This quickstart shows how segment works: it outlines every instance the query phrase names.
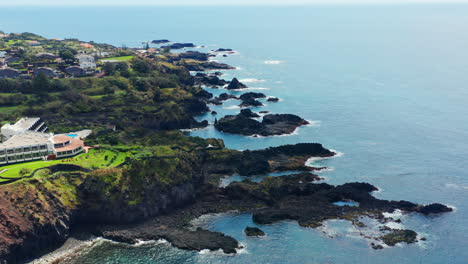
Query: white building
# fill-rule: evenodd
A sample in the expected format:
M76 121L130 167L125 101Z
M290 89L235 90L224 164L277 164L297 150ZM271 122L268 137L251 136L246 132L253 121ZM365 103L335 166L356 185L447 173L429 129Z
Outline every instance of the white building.
M44 132L48 129L47 128L46 124L39 118L31 118L25 117L27 118L21 118L19 121L12 125L13 124L5 124L5 125L1 127L1 133L4 137L5 139L9 139L10 137L24 133L28 131L40 132Z
M42 159L46 160L50 159L70 157L82 152L84 149L84 141L78 138L68 135L56 135L30 131L28 131L21 134L14 135L6 141L0 144L0 165L11 164L21 162L33 161Z
M53 145L54 146L51 134L36 132L29 131L22 134L15 135L10 138L6 141L0 144L0 164L8 164L28 161L39 160L48 155L54 153Z
M87 70L92 70L96 69L96 65L95 58L92 56L84 54L80 54L75 56L78 61L79 61L79 66Z

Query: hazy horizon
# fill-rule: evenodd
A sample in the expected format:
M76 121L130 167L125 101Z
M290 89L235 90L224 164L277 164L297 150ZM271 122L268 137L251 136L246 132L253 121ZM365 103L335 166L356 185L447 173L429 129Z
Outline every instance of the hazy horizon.
M149 0L102 0L98 1L94 0L83 0L79 1L71 0L44 0L40 1L34 0L17 0L13 1L9 0L0 0L0 6L95 6L99 5L106 6L132 6L137 5L166 6L224 6L247 5L310 5L319 4L323 5L330 4L334 5L339 4L424 4L445 4L468 3L468 0L450 0L446 1L440 0L291 0L286 2L283 0L226 0L222 1L216 0L200 0L196 1L190 0L163 0L159 1Z

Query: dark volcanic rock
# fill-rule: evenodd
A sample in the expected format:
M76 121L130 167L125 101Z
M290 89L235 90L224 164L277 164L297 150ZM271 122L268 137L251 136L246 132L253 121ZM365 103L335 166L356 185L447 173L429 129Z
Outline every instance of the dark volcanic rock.
M170 41L166 39L163 39L159 40L154 40L150 43L157 44L162 44L169 43Z
M248 99L243 100L241 104L238 106L243 107L258 107L263 106L263 102L262 104L261 102L257 100L252 98L248 98Z
M243 115L239 115L233 116L234 115L229 115L220 119L215 125L216 129L220 131L234 134L249 135L258 134L259 131L263 131L265 127L262 123L247 117Z
M204 62L184 64L181 64L189 71L199 71L218 70L231 70L236 68L227 64L211 61L204 61Z
M217 52L232 52L233 50L234 49L226 48L219 48L215 50L212 51Z
M223 93L218 96L219 100L223 100L236 99L240 99L236 96L231 94Z
M267 100L267 102L278 102L279 100L279 98L275 97L269 97Z
M237 78L233 78L232 80L227 87L227 89L231 90L232 89L240 89L247 88L247 86L239 81Z
M444 205L438 203L435 203L427 205L421 207L419 210L419 212L425 215L442 213L449 212L453 211L453 209Z
M394 246L398 243L404 242L409 244L417 242L417 234L415 231L404 229L406 230L400 229L395 229L390 233L380 237L384 243L390 246Z
M220 131L234 134L251 135L257 134L264 136L287 134L291 133L298 127L309 123L307 121L295 115L289 114L276 114L274 115L270 114L264 116L262 122L254 120L241 114L235 116L229 115L222 118L214 126Z
M253 118L257 118L261 116L253 112L249 109L242 109L240 112L240 114L246 117Z
M214 75L210 75L202 73L198 73L194 76L195 80L195 84L201 85L214 86L223 86L227 84L228 82L225 80L219 78L218 76Z
M256 227L249 227L249 226L244 229L244 233L248 236L263 236L265 235L264 231L263 231L260 229Z
M187 48L192 48L196 46L192 43L175 43L173 44L160 47L163 48L178 49Z
M266 96L266 95L262 93L249 92L243 94L239 97L242 101L243 102L239 105L242 107L252 107L250 106L256 107L263 106L263 104L259 101L255 99L261 98L265 98Z
M219 232L210 231L199 228L193 231L177 228L162 228L159 226L153 226L145 225L144 228L140 227L119 230L103 231L101 235L105 238L120 242L129 243L136 243L141 240L153 240L164 239L179 248L189 250L195 250L199 251L204 249L215 250L222 249L224 253L231 254L236 253L236 248L240 247L239 243L234 238L225 235Z
M225 93L222 93L217 97L212 100L211 100L208 102L217 105L221 105L223 101L231 99L240 99L234 95L229 94Z
M261 98L265 98L266 96L265 94L261 93L252 92L248 92L243 94L239 97L241 100L256 99Z
M178 59L190 59L202 61L208 61L208 57L209 58L207 53L204 53L196 51L189 51L182 53L178 54Z
M217 112L216 111L212 111L211 114L213 115L217 115Z
M195 93L195 97L206 100L211 99L213 96L213 94L203 89L201 89L201 91L196 94Z

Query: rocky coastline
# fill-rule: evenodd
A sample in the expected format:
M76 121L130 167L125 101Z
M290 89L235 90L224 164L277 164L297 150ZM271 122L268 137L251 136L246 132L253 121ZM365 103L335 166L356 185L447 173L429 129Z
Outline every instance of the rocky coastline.
M226 148L222 140L214 139L184 138L184 142L137 160L129 160L117 168L102 170L51 171L49 177L25 179L14 184L0 186L0 263L24 263L60 246L69 236L72 229L82 227L94 235L124 243L163 239L184 250L220 250L227 254L235 254L242 246L233 238L224 234L192 226L191 221L206 214L231 212L250 213L255 224L263 225L285 220L295 220L300 226L314 228L322 226L325 221L332 219L350 220L357 227L362 226L361 217L370 217L384 223L392 220L384 218L384 213L400 210L405 213L415 213L423 215L435 215L452 211L450 207L437 203L422 205L406 201L393 201L377 199L371 194L378 189L369 183L355 182L335 186L322 182L322 178L312 173L326 168L305 165L310 158L327 158L335 156L335 152L317 143L303 143L266 148L268 149L239 151ZM176 119L155 118L154 113L143 113L129 110L127 116L134 126L146 131L133 131L132 136L144 138L144 144L152 144L156 132L204 127L208 125L207 121L197 122L193 116L211 111L207 104L218 105L229 99L242 100L240 107L255 107L264 105L257 99L267 98L266 94L249 92L238 96L226 92L214 98L212 94L202 89L197 89L194 96L181 101L182 106L174 110L183 114ZM239 114L221 117L213 126L223 132L248 136L269 136L291 134L299 127L310 123L304 119L294 114L268 114L263 110L263 117L249 109L242 109ZM228 91L248 88L235 77L230 81L222 80L219 73L201 73L210 70L231 70L236 68L226 64L208 60L209 54L191 51L167 55L172 67L181 67L184 72L194 71L200 72L186 79L181 88L193 85L216 87L225 87ZM403 242L416 243L418 234L411 230L388 229L380 236L372 237L376 242L371 247L377 249ZM282 177L265 177L260 183L247 180L232 183L225 187L218 186L221 178L235 174L245 176L264 175L269 173L295 171ZM194 47L193 43L174 43L161 48L180 49ZM246 227L246 235L261 236L265 233L258 228ZM340 206L333 204L340 201L356 201L360 206ZM155 44L168 44L169 40L154 40ZM214 51L232 53L232 49L219 49ZM268 97L268 102L277 102L280 98ZM187 141L195 148L185 148ZM164 151L176 154L166 155Z

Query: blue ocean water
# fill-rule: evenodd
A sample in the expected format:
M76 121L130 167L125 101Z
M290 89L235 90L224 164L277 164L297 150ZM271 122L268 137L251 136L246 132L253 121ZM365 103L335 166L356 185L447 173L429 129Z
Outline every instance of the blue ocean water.
M207 218L200 225L233 236L245 246L245 250L237 256L182 251L165 244L144 244L136 247L103 242L79 258L76 263L390 263L468 263L468 166L466 160L468 153L468 5L329 6L276 7L133 7L129 8L81 7L40 8L36 7L2 7L0 29L9 32L32 32L49 37L73 37L118 45L139 46L145 41L162 38L208 46L207 49L234 48L239 54L215 58L240 68L226 73L225 78L237 77L256 90L282 99L259 109L279 113L293 113L313 122L311 126L301 128L291 136L256 138L237 136L220 133L210 128L191 132L194 136L223 138L228 147L239 149L256 149L298 142L319 142L342 153L341 157L317 161L318 165L333 168L320 174L330 183L337 184L354 181L365 181L377 186L382 190L374 195L386 199L402 199L422 203L439 202L457 207L456 212L434 217L414 215L403 216L403 225L429 238L421 244L399 246L377 251L370 248L368 242L356 235L349 223L338 222L330 224L330 230L334 230L333 237L319 230L303 228L289 221L261 227L268 235L264 238L248 238L242 233L246 225L253 225L250 214L222 215ZM211 107L221 115L239 112L234 100L221 107ZM214 117L209 115L199 118L207 118L212 122ZM241 175L229 180L242 180Z

